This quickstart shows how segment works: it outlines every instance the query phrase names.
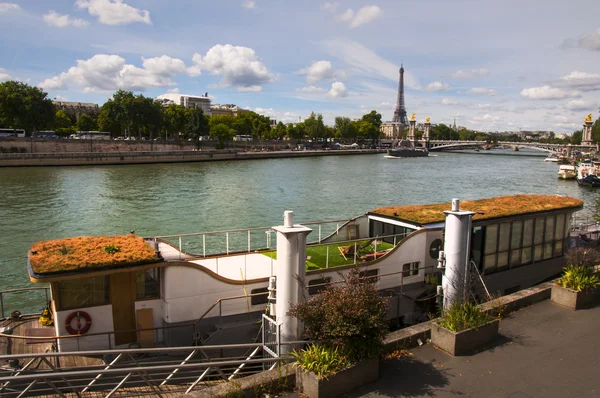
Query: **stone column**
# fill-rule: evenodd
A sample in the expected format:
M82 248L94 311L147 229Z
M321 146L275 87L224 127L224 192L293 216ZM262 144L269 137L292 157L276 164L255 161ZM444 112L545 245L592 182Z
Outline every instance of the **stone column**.
M424 125L424 130L423 137L422 139L424 143L424 147L427 148L429 147L430 133L430 123L428 122L427 121Z
M312 229L299 225L293 225L293 211L284 211L284 225L272 228L277 234L276 294L276 321L280 326L281 342L299 341L301 334L301 325L297 318L287 315L292 305L299 303L304 297L303 290L305 285L306 265L306 238ZM293 347L284 344L281 348L281 353L289 353Z
M415 127L416 121L414 120L410 120L409 123L409 133L407 137L407 140L411 142L413 145L414 147L415 139Z
M591 121L586 120L584 123L583 127L582 140L582 145L593 145L592 134L592 126L593 122Z

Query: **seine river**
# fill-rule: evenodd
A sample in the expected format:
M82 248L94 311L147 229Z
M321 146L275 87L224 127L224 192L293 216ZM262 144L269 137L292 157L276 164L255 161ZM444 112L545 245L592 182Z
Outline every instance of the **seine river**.
M600 191L578 186L577 182L557 180L557 164L543 162L544 156L528 156L524 153L499 150L475 154L455 153L436 153L427 158L401 159L385 159L383 154L203 163L76 167L0 168L0 221L0 290L30 286L26 266L26 252L34 241L84 235L123 234L133 231L142 236L178 234L229 229L281 225L283 210L293 210L298 222L352 218L379 206L446 202L453 198L472 199L519 193L534 193L568 195L585 200L584 214L591 215L600 213L599 203ZM23 306L28 307L29 300L24 298Z

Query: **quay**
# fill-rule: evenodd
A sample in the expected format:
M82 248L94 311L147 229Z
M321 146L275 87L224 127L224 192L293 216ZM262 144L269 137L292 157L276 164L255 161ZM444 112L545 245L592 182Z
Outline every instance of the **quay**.
M256 152L244 152L236 150L165 151L114 152L80 152L44 153L28 153L0 154L0 167L60 166L111 165L200 162L235 160L270 159L293 158L324 156L357 155L368 154L385 153L384 149L346 149L342 150L313 150L293 151L289 150Z

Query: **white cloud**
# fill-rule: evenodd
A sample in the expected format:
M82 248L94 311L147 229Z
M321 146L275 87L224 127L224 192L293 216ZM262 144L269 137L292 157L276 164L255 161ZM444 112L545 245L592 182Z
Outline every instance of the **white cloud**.
M357 27L371 22L383 14L382 10L376 5L372 5L370 6L365 6L361 8L355 13L352 9L348 9L337 17L338 20L348 22L348 26L351 28L355 28ZM329 7L330 12L332 7Z
M242 3L242 7L249 9L253 9L257 6L256 5L254 1L246 1Z
M451 88L449 84L440 82L439 81L435 81L431 83L425 88L425 91L447 91L451 90Z
M18 4L12 3L6 3L2 2L1 4L0 2L0 13L7 13L11 11L16 11L21 9L21 8Z
M442 104L445 105L458 105L458 101L449 99L448 98L444 98L442 101Z
M214 75L223 75L221 83L224 86L234 86L240 91L260 91L261 85L275 80L275 76L269 72L267 68L257 55L253 49L247 47L218 44L214 46L203 56L197 53L192 57L195 64L194 70L205 70L209 71Z
M296 90L296 91L308 93L320 93L326 91L325 89L319 87L313 86L307 86L309 87L304 87L297 89Z
M332 12L330 13L335 13L339 4L340 3L334 2L326 2L321 5L321 9L327 11Z
M498 93L496 90L492 89L477 87L471 89L467 91L468 94L475 95L477 95L496 96Z
M167 90L167 93L179 94L180 93L180 89L178 88L172 88Z
M171 80L173 76L184 73L186 69L183 61L165 56L154 58L143 59L143 69L127 63L125 59L117 55L98 54L87 60L78 60L76 66L71 67L68 71L48 79L39 84L41 88L58 90L68 89L71 82L82 88L86 92L108 92L120 89L139 91L152 87L163 87L172 86L176 83Z
M590 33L584 35L579 38L578 42L578 46L581 48L593 51L600 51L600 27L594 31Z
M463 79L470 78L478 76L485 76L489 75L489 70L486 68L479 68L481 69L463 70L459 70L453 73L452 74L452 78L457 79Z
M68 98L60 95L57 95L53 97L53 100L60 101L68 101Z
M584 91L591 91L600 90L600 74L589 73L583 72L574 71L569 74L560 78L557 80L551 83L553 86L562 87L567 87L573 89L578 89Z
M72 18L68 15L63 15L59 14L53 10L51 10L46 14L42 16L44 20L48 25L61 28L69 26L78 27L84 27L90 24L85 20L77 18Z
M343 98L348 96L348 91L344 84L344 83L336 81L336 82L332 83L331 89L328 93L327 95L334 98Z
M322 42L329 54L340 59L366 76L371 77L376 76L380 76L393 81L397 84L399 76L399 68L392 63L380 57L371 50L356 42L342 39L335 39ZM405 70L404 77L405 87L420 88L419 84L410 71Z
M124 3L124 0L76 0L76 6L80 8L87 9L90 15L98 17L98 21L104 24L111 25L125 24L139 22L151 24L150 13L146 10L141 10Z
M8 74L4 68L0 68L0 82L9 80L10 79L10 75Z
M576 97L581 96L577 93L570 93L559 88L555 88L548 85L544 85L546 86L527 88L522 90L520 94L523 98L535 100L547 100L562 99L572 97Z
M299 70L296 74L302 74L306 75L306 80L311 86L321 80L326 79L331 79L335 78L335 74L331 62L322 60L320 61L315 61L312 65L307 68Z
M568 122L569 119L567 117L560 115L555 115L557 116L553 116L552 119L553 121L558 122L564 123Z
M577 100L572 100L567 103L565 107L569 110L576 111L588 111L595 110L597 106L596 103L590 102L591 101Z

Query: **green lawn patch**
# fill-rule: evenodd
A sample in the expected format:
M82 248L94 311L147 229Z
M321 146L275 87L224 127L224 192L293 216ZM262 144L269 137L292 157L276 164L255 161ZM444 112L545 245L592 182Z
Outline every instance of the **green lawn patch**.
M335 244L319 246L307 246L306 250L307 256L307 270L322 269L329 267L334 267L354 264L354 258L353 254L346 255L347 260L341 255L338 247L354 246L354 243L335 243ZM370 240L355 242L358 249L357 258L357 264L362 261L359 257L373 253L375 249ZM393 248L394 245L386 242L378 241L377 246L377 252L379 252ZM276 260L276 251L271 252L263 252L262 254ZM327 255L329 258L327 262ZM353 249L350 249L351 253Z

